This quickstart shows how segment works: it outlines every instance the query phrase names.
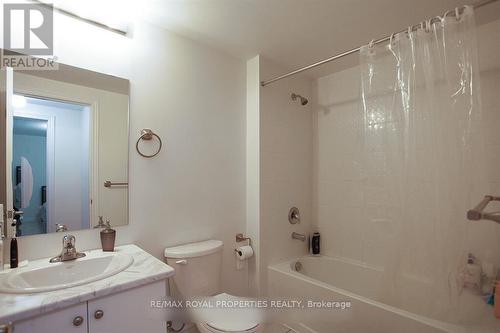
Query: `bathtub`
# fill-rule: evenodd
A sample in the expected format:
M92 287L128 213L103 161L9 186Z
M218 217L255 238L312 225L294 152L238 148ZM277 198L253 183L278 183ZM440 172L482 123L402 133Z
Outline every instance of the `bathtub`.
M462 326L458 326L428 318L417 314L384 304L376 300L375 290L378 290L376 284L381 282L382 272L374 268L370 268L362 265L324 256L305 256L300 258L269 266L268 271L268 292L270 297L283 297L302 300L304 305L310 300L322 300L350 304L350 307L317 310L306 306L305 315L297 316L297 322L286 324L300 333L329 333L334 332L365 333L423 333L446 332L472 332Z

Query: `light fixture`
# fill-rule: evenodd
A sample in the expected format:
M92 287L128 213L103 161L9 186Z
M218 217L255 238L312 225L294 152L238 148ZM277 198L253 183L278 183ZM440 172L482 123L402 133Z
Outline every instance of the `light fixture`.
M130 27L132 20L132 16L135 14L132 5L138 3L131 0L75 0L71 1L63 0L34 0L41 5L52 5L55 11L62 14L111 31L122 35L126 35Z

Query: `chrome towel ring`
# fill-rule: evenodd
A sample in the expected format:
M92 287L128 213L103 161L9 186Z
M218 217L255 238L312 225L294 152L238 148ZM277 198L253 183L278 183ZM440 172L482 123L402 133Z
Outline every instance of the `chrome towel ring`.
M160 137L150 129L146 128L141 130L141 135L138 139L136 143L136 149L139 154L140 155L147 158L151 158L155 156L161 151L162 147L162 141ZM141 152L139 148L139 143L142 139L143 140L149 141L153 139L153 137L157 138L159 145L158 149L154 154L148 155Z

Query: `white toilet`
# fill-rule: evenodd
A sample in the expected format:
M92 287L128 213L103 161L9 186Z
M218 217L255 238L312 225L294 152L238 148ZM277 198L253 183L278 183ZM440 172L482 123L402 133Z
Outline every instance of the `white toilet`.
M239 298L225 293L220 293L220 275L222 263L222 253L223 245L222 241L216 240L209 240L205 241L192 243L174 247L166 248L164 253L168 265L172 266L175 270L174 278L170 278L170 286L172 295L183 298L194 297L205 297L212 296L217 299L235 300ZM240 320L237 324L233 321L224 320L224 318L218 318L217 320L195 324L201 333L256 333L262 331L262 325L250 319L244 320Z

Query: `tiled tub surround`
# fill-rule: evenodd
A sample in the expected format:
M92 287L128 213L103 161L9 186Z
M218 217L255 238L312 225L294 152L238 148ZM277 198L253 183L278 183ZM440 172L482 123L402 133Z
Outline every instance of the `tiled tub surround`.
M384 262L385 244L391 228L389 211L385 219L372 218L381 212L364 212L362 208L365 200L376 200L384 204L391 204L390 199L380 193L364 193L363 186L361 135L363 120L359 105L360 70L358 66L316 80L318 105L315 111L314 148L314 175L315 179L313 219L325 237L322 238L322 253L329 256L343 258L374 266L382 266ZM481 90L482 94L482 125L487 163L486 178L489 194L500 194L500 189L500 62L497 57L488 57L496 50L500 49L500 40L497 35L500 31L500 20L478 27ZM481 259L500 264L500 243L496 242L500 234L500 229L496 224L485 221L471 223L469 239L472 252ZM382 170L387 166L381 158L373 163ZM499 210L493 205L487 209ZM466 210L473 207L463 207L464 215ZM478 195L477 202L482 198Z
M363 174L363 163L362 134L363 124L362 113L359 105L360 77L359 66L348 69L316 80L318 104L315 111L314 150L314 162L313 221L322 233L322 254L355 264L376 269L383 269L391 254L391 237L394 233L397 220L394 213L390 208L394 201L381 186L370 191L365 190L366 180ZM500 190L500 143L499 139L500 109L499 89L500 81L500 65L498 58L490 59L488 55L497 52L500 48L500 41L497 36L500 31L500 20L478 27L481 92L482 90L482 111L481 130L485 140L483 148L486 153L487 171L483 175L488 186L480 193L473 193L471 197L474 204L486 194L498 194ZM467 223L467 238L464 245L481 260L500 266L500 226L487 220ZM427 233L430 219L423 215L414 231L415 247L411 247L407 243L408 261L402 263L423 275L436 269L428 266L429 260L410 253L420 253L434 233ZM397 302L388 304L422 315L434 316L426 302L419 298L402 298ZM372 167L387 173L387 163L382 159L374 159ZM473 305L465 302L463 309L469 315L477 312ZM378 204L379 209L365 209L364 202L372 202ZM469 318L472 323L479 323L483 320L480 315ZM412 204L414 208L422 207L416 199ZM498 210L498 206L492 205L487 209L493 211ZM464 215L469 207L460 207ZM493 316L491 306L489 316Z
M297 76L283 84L278 84L260 88L260 115L261 119L260 136L260 254L262 294L266 293L267 266L295 256L307 254L307 242L291 239L292 232L306 234L310 231L312 205L311 201L312 187L312 160L313 108L311 82L306 78ZM261 57L261 78L273 76L286 71L285 69ZM301 222L293 225L289 223L287 218L289 209L294 206L300 209ZM293 101L290 96L291 92L300 94L311 101L306 105L302 105L297 101Z
M166 279L174 274L174 270L172 268L135 245L126 245L115 248L115 252L128 254L133 257L133 262L129 267L117 274L107 278L83 285L73 287L49 292L36 293L30 294L10 294L0 293L0 321L5 323L17 321L41 315L52 311L66 308L70 306L105 296L125 291L129 289L138 287L158 281ZM86 251L84 252L88 254L97 251L101 252L102 249ZM0 274L4 274L7 272L3 270ZM159 298L165 295L158 295Z

